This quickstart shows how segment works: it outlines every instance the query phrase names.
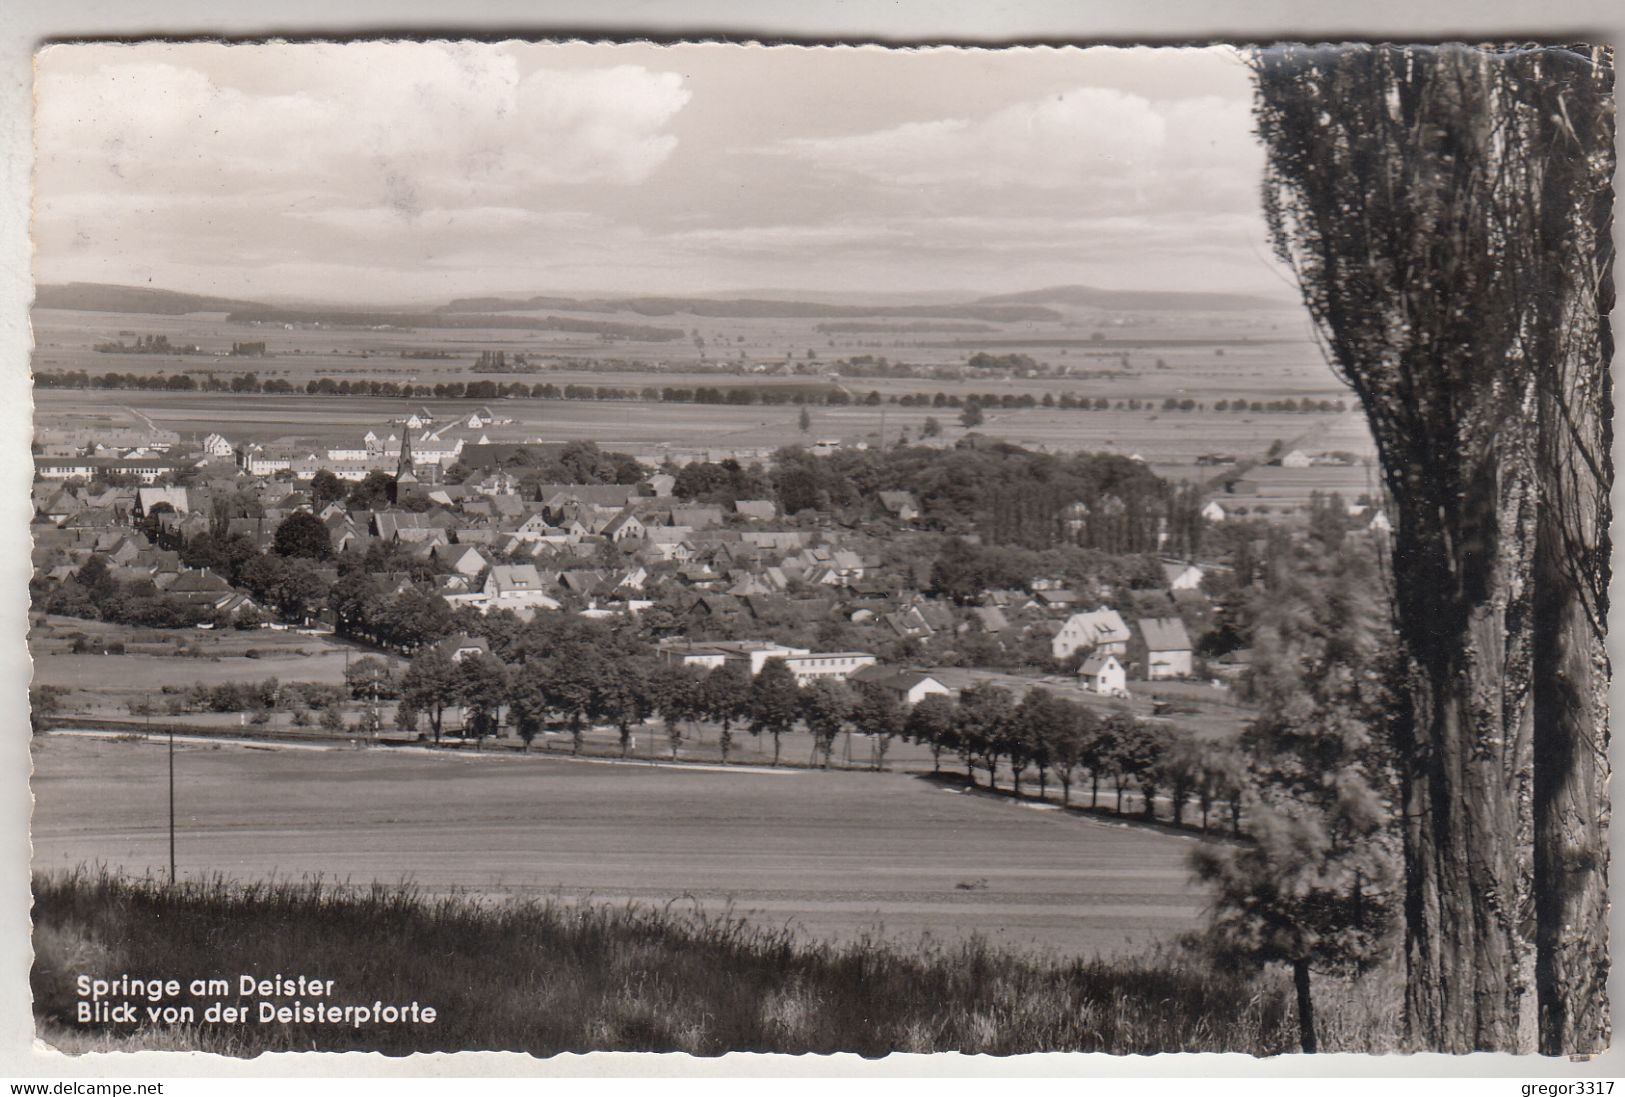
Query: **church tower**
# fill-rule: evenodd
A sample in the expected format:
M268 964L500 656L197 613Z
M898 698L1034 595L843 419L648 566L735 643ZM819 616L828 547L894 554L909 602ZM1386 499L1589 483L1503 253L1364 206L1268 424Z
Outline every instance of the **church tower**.
M411 448L411 429L403 429L399 460L394 484L395 502L401 504L414 496L418 488L418 481L414 471L414 464Z

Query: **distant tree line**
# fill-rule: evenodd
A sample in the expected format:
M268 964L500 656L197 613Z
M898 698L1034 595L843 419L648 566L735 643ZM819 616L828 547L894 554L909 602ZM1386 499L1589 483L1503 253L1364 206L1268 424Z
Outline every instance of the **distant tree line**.
M211 373L140 374L112 371L96 375L83 370L37 371L33 383L45 389L120 389L377 397L490 400L517 399L632 401L747 406L879 406L1019 410L1038 408L1087 411L1150 411L1160 406L1152 399L1118 399L1074 393L891 393L855 393L826 382L772 384L628 387L606 385L509 382L485 380L417 384L375 379L312 378L300 385L282 378L261 378L251 372L224 378ZM1260 413L1333 413L1345 410L1344 401L1306 398L1263 401L1234 398L1214 402L1212 410ZM1206 411L1206 402L1167 396L1160 404L1163 411ZM502 372L500 368L486 366L487 371Z
M137 336L136 343L126 344L121 341L96 344L93 349L99 353L156 354L190 355L199 353L199 348L195 345L186 345L172 344L167 335L162 334Z

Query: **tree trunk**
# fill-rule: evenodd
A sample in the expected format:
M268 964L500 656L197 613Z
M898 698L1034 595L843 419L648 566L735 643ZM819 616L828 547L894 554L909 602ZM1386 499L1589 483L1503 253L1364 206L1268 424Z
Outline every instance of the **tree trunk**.
M1301 1051L1306 1054L1313 1054L1318 1052L1318 1042L1315 1027L1310 978L1311 973L1307 960L1298 960L1293 962L1293 971L1297 1002Z
M1594 1054L1607 1049L1611 1032L1608 996L1608 834L1610 817L1607 700L1610 672L1604 632L1605 602L1590 606L1583 594L1587 583L1606 588L1608 549L1607 523L1598 521L1596 494L1564 483L1543 489L1543 498L1559 493L1564 506L1542 506L1535 553L1534 767L1536 950L1539 1050L1546 1055ZM1572 481L1579 459L1561 439L1567 432L1554 422L1544 433L1553 455L1540 464ZM1576 554L1594 553L1593 561L1575 560Z
M1483 461L1445 504L1437 468L1408 469L1410 497L1403 505L1394 559L1408 562L1396 571L1399 629L1411 659L1410 709L1401 720L1402 788L1406 870L1407 971L1406 1014L1413 1038L1425 1049L1453 1053L1493 1050L1527 1053L1535 1048L1532 756L1527 570L1521 566L1534 508L1528 479L1513 456Z
M1364 53L1257 53L1259 131L1269 150L1265 208L1278 251L1293 266L1336 365L1355 388L1370 420L1398 517L1393 554L1397 617L1410 679L1398 729L1406 874L1407 1023L1413 1041L1430 1051L1584 1051L1606 1046L1604 878L1608 774L1602 704L1607 668L1599 626L1605 615L1609 395L1607 376L1613 108L1611 59L1597 51L1382 47Z
M777 766L780 762L781 744L781 740L780 733L775 730L772 735L774 745L773 766Z

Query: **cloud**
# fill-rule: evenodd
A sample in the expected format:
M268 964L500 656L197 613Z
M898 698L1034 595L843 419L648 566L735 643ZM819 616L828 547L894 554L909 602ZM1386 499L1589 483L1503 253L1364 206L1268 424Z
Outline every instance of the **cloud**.
M1060 51L1039 74L1023 54L887 58L912 74L906 93L888 99L874 51L820 52L816 80L770 79L772 54L733 55L726 47L651 48L455 43L282 44L263 46L151 43L51 47L38 60L36 267L39 277L124 281L151 276L200 290L261 275L265 292L353 295L403 288L419 294L588 289L673 292L722 286L1022 289L1054 281L1231 285L1267 260L1256 190L1263 156L1253 137L1245 69L1208 58L1193 78L1186 51Z
M1156 101L1110 88L1079 87L1042 99L1020 102L981 117L912 122L882 130L841 136L784 139L764 151L795 158L828 172L901 188L929 188L932 192L1065 191L1071 200L1102 209L1144 206L1167 194L1202 200L1206 188L1235 194L1235 183L1245 179L1245 201L1252 202L1258 153L1250 138L1251 118L1247 101L1210 96Z
M219 83L197 67L163 61L118 60L78 73L41 63L36 122L40 192L54 196L94 191L237 195L296 190L341 205L374 205L409 221L437 206L522 204L550 184L633 186L647 180L672 154L677 140L666 127L690 99L682 76L633 65L520 72L514 57L488 47L449 43L280 46L285 71L258 69L235 84Z
M1165 138L1166 122L1147 100L1112 89L1078 88L1041 100L1018 103L976 120L961 118L909 123L882 131L837 137L788 139L779 143L777 150L828 169L865 176L880 182L909 186L971 184L990 186L1067 187L1104 174L1118 175L1140 167L1159 150Z

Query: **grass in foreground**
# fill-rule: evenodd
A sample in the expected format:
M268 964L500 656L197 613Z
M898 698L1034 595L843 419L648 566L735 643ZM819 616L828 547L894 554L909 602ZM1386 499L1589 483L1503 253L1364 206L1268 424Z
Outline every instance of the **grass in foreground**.
M274 1050L1277 1053L1296 1047L1288 986L1208 971L1203 960L1172 949L1142 959L1063 961L998 950L979 942L906 946L872 940L841 946L801 941L790 931L758 928L732 917L667 908L425 896L408 887L336 888L319 882L235 884L220 879L173 888L103 872L35 877L35 964L31 974L39 1036L67 1051L190 1049L244 1057ZM435 1024L203 1023L202 1008L212 998L190 998L184 984L193 978L226 978L226 1005L252 1005L238 996L239 977L284 975L336 980L328 1004L419 1003L435 1007ZM195 1005L199 1019L189 1024L78 1024L77 976L182 979L181 1002ZM1388 1050L1373 1045L1384 1025L1362 998L1327 1010L1328 1050Z

